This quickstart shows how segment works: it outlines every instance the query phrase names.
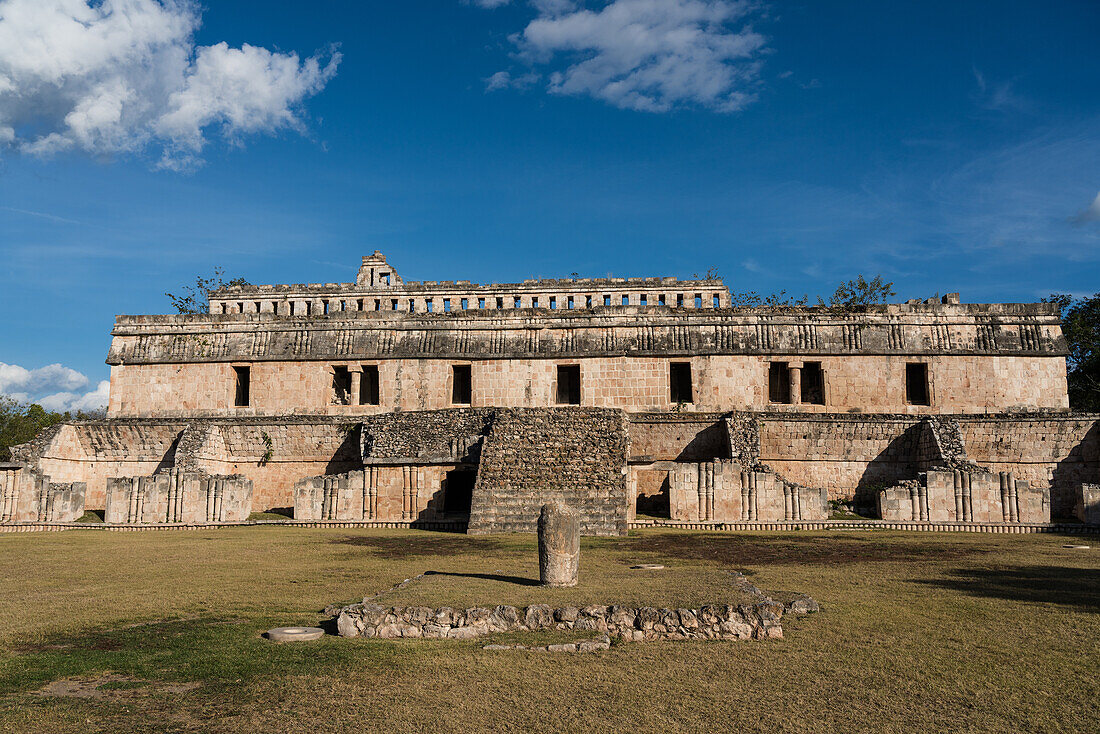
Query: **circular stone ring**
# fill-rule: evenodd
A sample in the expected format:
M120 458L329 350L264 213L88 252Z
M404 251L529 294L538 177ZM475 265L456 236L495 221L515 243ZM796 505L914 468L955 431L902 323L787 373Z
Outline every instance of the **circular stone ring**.
M325 634L323 629L315 627L282 627L268 630L265 635L268 639L278 642L306 641L319 639Z

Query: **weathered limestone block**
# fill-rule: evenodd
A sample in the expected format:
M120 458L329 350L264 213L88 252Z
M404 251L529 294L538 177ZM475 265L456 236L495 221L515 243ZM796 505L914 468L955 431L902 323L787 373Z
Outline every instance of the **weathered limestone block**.
M127 523L131 524L240 522L246 520L251 513L253 482L239 475L225 476L210 476L189 472L172 471L151 476L114 478L107 481L106 523Z
M294 518L301 520L366 520L378 518L378 468L370 467L364 470L353 471L338 475L325 475L305 478L295 483L294 496Z
M1075 515L1080 521L1090 524L1100 524L1100 485L1083 483L1078 487L1075 510Z
M544 504L538 522L538 536L540 579L543 586L558 587L574 587L578 582L580 543L580 525L577 513L561 504Z
M1049 487L1032 487L1025 481L1016 479L1012 473L1002 473L955 471L931 471L920 474L918 478L881 491L878 496L879 513L882 520L922 522L1033 523L1050 521L1050 502Z
M827 493L824 489L803 487L785 480L771 472L745 470L736 462L728 460L716 460L705 462L680 462L669 474L670 496L670 513L673 520L700 522L775 521L820 520L828 517Z
M83 515L85 506L86 482L57 483L52 481L50 477L18 465L4 465L0 472L0 522L73 522Z
M10 522L14 520L17 510L18 488L22 472L22 464L0 464L0 522Z

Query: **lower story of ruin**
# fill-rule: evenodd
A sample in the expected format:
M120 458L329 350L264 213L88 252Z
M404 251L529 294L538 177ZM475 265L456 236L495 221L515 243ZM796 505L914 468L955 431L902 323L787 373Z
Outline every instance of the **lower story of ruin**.
M299 520L466 526L471 533L533 531L541 504L557 499L579 510L586 535L623 534L630 523L655 518L700 525L828 520L831 500L846 500L887 522L1039 524L1072 517L1100 523L1100 416L1053 412L922 417L912 415L675 412L627 413L615 408L464 408L354 416L299 416L160 420L140 418L65 423L46 430L32 442L14 450L14 462L0 465L0 523L71 522L89 510L102 510L108 524L134 525L242 522L253 512L278 511Z

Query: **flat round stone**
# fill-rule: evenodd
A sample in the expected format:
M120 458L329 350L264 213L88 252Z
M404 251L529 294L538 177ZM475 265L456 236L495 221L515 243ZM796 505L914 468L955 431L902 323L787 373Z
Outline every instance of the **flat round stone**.
M282 627L268 630L265 634L267 638L273 641L283 642L315 640L321 638L324 634L324 630L316 627Z
M655 564L636 564L629 567L633 570L661 570L665 568L665 565Z
M1090 549L1090 545L1080 545L1068 544L1063 546L1063 548L1072 549Z

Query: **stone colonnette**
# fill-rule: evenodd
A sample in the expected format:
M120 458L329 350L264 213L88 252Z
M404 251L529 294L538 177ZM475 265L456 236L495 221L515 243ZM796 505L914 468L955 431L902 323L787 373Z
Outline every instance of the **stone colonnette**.
M538 538L540 577L542 585L550 587L572 587L578 584L580 544L580 525L577 513L561 504L549 503L542 506L538 523Z

